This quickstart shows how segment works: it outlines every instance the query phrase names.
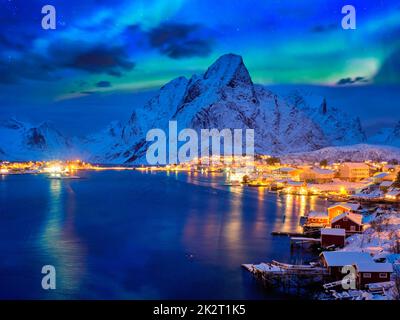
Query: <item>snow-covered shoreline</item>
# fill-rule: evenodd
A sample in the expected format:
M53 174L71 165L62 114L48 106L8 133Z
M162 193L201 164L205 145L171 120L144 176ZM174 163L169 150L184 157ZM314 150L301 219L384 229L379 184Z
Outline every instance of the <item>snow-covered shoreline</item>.
M364 233L353 235L346 239L346 246L339 251L356 252L365 252L370 254L376 262L379 260L388 262L392 264L394 272L391 279L395 285L386 291L386 294L383 296L365 292L363 295L365 299L372 300L400 300L400 294L400 215L399 211L391 210L384 211L379 209L377 212L370 216L364 217Z

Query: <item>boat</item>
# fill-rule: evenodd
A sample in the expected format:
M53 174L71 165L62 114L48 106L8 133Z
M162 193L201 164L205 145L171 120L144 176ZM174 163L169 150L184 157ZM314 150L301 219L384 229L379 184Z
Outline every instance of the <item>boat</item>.
M271 185L267 183L255 183L251 182L247 184L249 185L247 186L252 187L268 187Z
M242 183L238 181L230 181L226 183L225 182L224 186L242 186Z
M51 173L48 178L51 179L61 179L59 180L68 179L80 179L80 177L78 176L71 175L64 173Z
M349 199L349 197L347 196L330 195L329 195L326 197L327 201L336 203L337 202L347 202Z

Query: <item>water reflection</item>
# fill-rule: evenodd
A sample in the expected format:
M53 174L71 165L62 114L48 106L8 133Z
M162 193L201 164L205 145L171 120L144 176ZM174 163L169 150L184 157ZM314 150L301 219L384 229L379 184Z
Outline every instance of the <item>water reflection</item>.
M0 267L45 264L55 265L58 277L56 292L44 292L34 278L34 287L39 291L37 298L98 298L107 299L132 297L133 292L138 298L199 298L226 299L263 298L266 294L256 286L251 276L240 269L241 263L255 263L274 259L289 262L291 258L288 237L273 237L270 232L277 230L297 228L299 212L315 205L315 210L323 201L293 196L279 196L261 188L239 187L227 187L222 175L210 175L178 173L178 182L172 172L168 178L166 173L112 172L88 172L89 179L73 180L48 180L42 177L26 176L27 188L20 188L19 192L6 192L5 201L0 194L0 209L21 213L13 215L0 215L0 226L10 229L7 245L26 238L28 251L22 263L20 250L14 250L7 255ZM31 207L32 217L26 217L24 208L19 206L20 199L24 199ZM20 224L26 222L35 223L32 228L18 228ZM28 267L25 276L32 277L32 269ZM23 296L23 288L16 288L18 295ZM7 296L8 287L4 286L3 296Z
M263 187L251 188L240 186L228 186L224 185L223 175L214 173L196 174L189 174L183 173L182 181L201 186L205 186L229 192L229 204L228 213L223 214L224 233L228 246L231 248L240 241L240 237L244 235L246 231L243 225L244 220L249 223L248 216L255 212L251 222L251 228L252 236L261 237L266 237L271 227L274 231L295 232L301 232L302 229L299 223L300 217L306 215L309 211L322 209L324 206L316 196L297 195L285 194L273 194ZM207 223L213 215L201 216L201 218L209 235L212 229ZM216 213L214 206L209 208L208 212ZM209 206L213 203L210 197Z
M243 211L242 213L243 197L243 191L236 193L236 192L231 194L230 204L230 208L229 212L227 216L226 227L224 234L227 242L228 248L233 249L237 244L241 242L241 226Z
M266 206L269 204L266 200L266 194L267 190L263 187L259 187L257 191L257 204L256 217L253 230L254 234L260 237L265 236L265 226L266 218L265 216L267 211Z
M309 211L320 210L324 210L326 204L315 196L314 196L283 194L276 196L276 206L277 216L280 216L282 213L282 220L276 219L274 227L276 231L293 232L301 232L302 230L299 224L300 217L306 215Z
M75 294L79 288L82 277L85 271L85 250L75 232L75 219L76 203L75 194L69 183L58 179L50 179L50 197L49 208L42 233L39 239L39 244L44 255L45 264L55 265L57 276L57 286L64 295Z

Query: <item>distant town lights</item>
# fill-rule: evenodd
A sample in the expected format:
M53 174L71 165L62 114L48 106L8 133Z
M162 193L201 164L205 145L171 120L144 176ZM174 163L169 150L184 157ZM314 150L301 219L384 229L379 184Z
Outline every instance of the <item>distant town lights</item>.
M63 169L60 165L53 165L49 167L48 170L49 173L60 173L64 170Z

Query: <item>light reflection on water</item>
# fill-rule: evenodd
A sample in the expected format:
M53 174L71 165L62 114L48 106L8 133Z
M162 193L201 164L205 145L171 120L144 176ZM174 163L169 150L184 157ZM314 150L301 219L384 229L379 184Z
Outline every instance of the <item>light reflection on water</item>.
M186 173L89 172L87 179L73 180L49 180L42 176L8 177L1 186L0 211L0 235L3 245L3 251L8 248L7 259L0 260L0 297L69 298L134 298L145 299L166 298L181 299L186 298L215 299L276 298L276 293L267 293L254 282L252 277L240 268L241 263L256 263L274 259L286 262L292 259L288 238L271 236L272 231L299 231L299 217L304 211L321 209L326 203L316 198L272 194L265 189L224 185L225 178L217 173L208 174ZM31 279L32 274L38 272L36 263L55 265L57 272L57 290L52 296L40 290L40 279ZM17 267L14 277L19 277L22 271L24 280L29 282L29 293L27 287L14 287L12 294L1 289L3 283L10 284L6 275ZM32 289L39 287L38 293L29 295ZM21 262L21 249L25 253L25 261ZM28 207L31 213L27 216Z
M227 247L229 251L234 252L236 247L238 249L243 240L242 237L243 236L242 221L244 219L243 215L244 213L242 210L242 201L243 193L233 193L230 203L230 207L229 214L226 218L226 227L224 231L224 237L227 243Z
M300 217L305 215L309 210L322 210L326 205L325 201L319 200L316 196L311 197L303 195L277 194L270 193L267 188L261 187L224 186L224 175L216 173L201 174L195 173L179 173L175 178L189 183L222 191L229 191L228 212L216 219L217 210L212 197L210 198L208 211L200 216L191 210L186 227L191 231L185 234L185 242L190 243L194 240L200 242L205 242L215 234L216 230L215 224L219 225L220 235L218 239L219 246L228 252L227 257L231 258L227 262L234 264L241 264L240 258L250 249L243 244L253 239L255 247L264 241L263 245L273 246L274 242L261 240L270 237L271 231L292 232L301 232ZM195 229L203 227L208 231L204 233L195 233ZM253 209L249 210L248 201L253 198ZM222 198L224 193L216 193ZM264 257L260 257L260 261L264 261ZM251 229L247 228L250 223ZM293 257L298 261L298 257Z
M57 285L61 290L64 296L75 293L79 290L80 282L85 271L85 251L79 239L75 233L75 211L76 207L75 194L71 186L67 183L58 179L50 179L49 186L50 196L48 212L47 216L44 222L43 230L39 239L39 246L42 253L47 256L48 264L55 266L57 277ZM64 201L63 197L67 198Z
M259 187L258 189L257 206L256 219L253 230L254 233L259 235L260 236L264 234L265 234L264 223L265 225L265 216L266 206L269 204L265 202L265 195L266 189L263 187Z

